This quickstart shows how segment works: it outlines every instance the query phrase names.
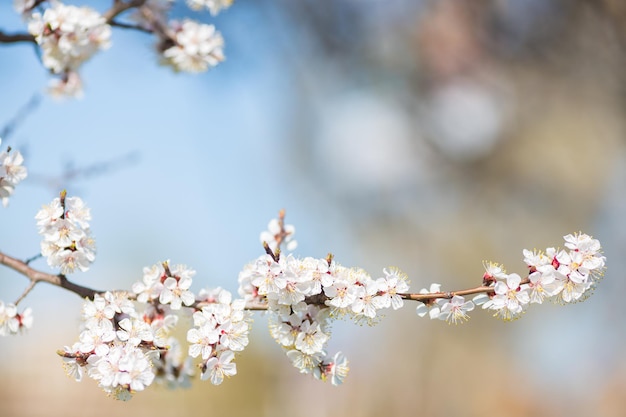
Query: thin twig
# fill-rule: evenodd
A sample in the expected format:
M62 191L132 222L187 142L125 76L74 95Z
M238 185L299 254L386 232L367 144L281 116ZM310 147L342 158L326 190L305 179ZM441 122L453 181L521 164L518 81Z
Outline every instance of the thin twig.
M28 33L20 33L10 34L6 33L2 30L0 30L0 43L8 43L27 42L36 44L35 37Z
M30 284L28 286L22 294L15 302L15 306L17 306L32 290L35 286L37 282L31 280Z
M285 210L281 209L279 212L278 220L279 228L279 233L275 236L277 247L280 247L285 238L286 238L287 234L284 227Z
M478 287L455 291L431 293L406 293L398 294L400 297L406 300L415 301L426 303L436 299L451 299L455 296L461 296L484 293L489 294L495 294L494 286L480 286ZM520 285L531 283L529 278L525 278L521 280Z
M41 96L39 93L35 93L17 112L5 125L0 132L0 137L4 140L8 139L19 125L22 123L25 118L34 112L39 105L41 101Z
M139 156L138 152L134 151L127 154L107 161L97 162L91 165L80 167L72 167L66 168L64 172L58 176L46 176L36 173L29 173L29 181L32 183L42 184L47 187L56 190L66 187L73 181L79 179L84 179L114 172L125 166L133 165L138 160Z
M0 264L4 265L27 277L31 282L31 286L33 286L40 282L45 282L62 288L75 293L82 298L88 298L93 299L96 294L102 293L103 292L76 284L70 281L63 275L54 275L37 270L31 267L23 261L20 260L0 252Z
M40 253L38 254L26 259L24 262L24 263L28 265L29 264L34 261L44 256Z
M0 252L0 265L4 265L27 277L30 281L29 285L22 295L18 299L15 304L17 305L39 282L46 282L52 285L59 287L76 294L82 298L88 298L92 300L98 294L104 294L106 291L97 290L74 283L68 280L63 274L55 275L43 272L35 269L31 267L25 262ZM268 310L268 306L265 302L255 301L247 304L245 310L258 311ZM111 292L119 292L115 290ZM130 299L135 298L131 296Z

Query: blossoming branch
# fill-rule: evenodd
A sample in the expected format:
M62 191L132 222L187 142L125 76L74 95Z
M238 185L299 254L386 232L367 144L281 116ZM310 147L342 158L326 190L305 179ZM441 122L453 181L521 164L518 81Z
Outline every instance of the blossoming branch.
M24 262L0 252L0 263L27 277L30 283L14 303L0 302L0 335L16 334L33 326L33 316L30 307L18 313L17 306L39 282L46 282L75 293L84 299L81 330L77 341L58 351L68 374L80 381L86 375L97 382L104 391L123 401L156 382L170 387L187 386L196 373L216 386L237 373L236 358L247 346L253 311L266 311L269 317L269 332L298 372L340 385L348 374L348 359L340 352L329 354L326 348L331 336L330 327L334 319L347 318L357 323L376 324L382 310L403 308L406 300L417 302L416 315L458 324L466 321L477 306L506 321L519 318L530 305L550 300L563 304L580 301L588 296L604 273L605 261L599 241L583 233L565 235L563 249L523 250L526 274L506 273L502 265L488 261L479 285L474 288L444 292L440 284L434 283L416 293L411 292L406 275L394 267L385 268L375 279L363 269L341 266L330 253L326 258L296 257L292 253L297 247L294 225L285 224L285 211L269 222L268 229L259 235L265 253L243 267L238 278L238 299L223 288L191 289L196 271L187 266L164 261L144 268L142 277L127 290L99 291L73 283L66 276L88 271L96 256L96 243L89 226L91 211L80 197L69 196L64 192L44 206L34 216L42 240L39 255ZM10 148L0 154L0 195L5 206L16 185L27 176L21 155ZM184 311L190 312L193 320L183 342L173 335ZM49 266L59 271L56 275L33 269L29 263L38 257L45 257Z

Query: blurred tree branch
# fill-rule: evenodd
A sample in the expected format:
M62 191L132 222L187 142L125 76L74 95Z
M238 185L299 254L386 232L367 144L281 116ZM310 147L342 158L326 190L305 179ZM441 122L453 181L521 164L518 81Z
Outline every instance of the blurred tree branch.
M38 282L45 282L60 287L77 294L82 298L88 298L93 299L94 295L102 292L70 282L63 274L55 275L37 270L31 267L25 262L0 252L0 264L4 265L23 275L29 279L31 283L30 285L18 300L18 302L25 297L25 296Z
M35 39L33 35L27 33L23 33L9 34L0 29L0 43L12 43L23 42L36 43Z

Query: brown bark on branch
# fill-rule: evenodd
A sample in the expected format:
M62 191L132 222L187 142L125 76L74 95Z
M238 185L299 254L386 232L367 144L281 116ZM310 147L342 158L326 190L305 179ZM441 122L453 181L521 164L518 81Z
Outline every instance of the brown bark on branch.
M96 294L101 294L105 292L87 287L71 282L63 274L55 275L36 270L29 266L26 262L22 261L0 252L0 264L8 267L23 275L29 279L31 283L24 293L18 300L18 302L22 300L31 289L39 282L45 282L62 288L72 292L83 298L93 299ZM405 300L428 303L437 299L451 299L456 295L463 296L483 293L490 294L494 294L494 286L483 286L473 288L455 291L432 293L409 293L397 294ZM246 310L257 311L262 311L267 310L268 304L261 302L251 302L246 305ZM530 279L526 278L521 281L520 285L529 283ZM319 300L320 305L324 303L325 296Z
M24 262L0 252L0 264L4 265L27 277L31 281L31 285L27 289L29 292L38 282L45 282L62 288L75 293L82 298L88 298L93 299L96 294L102 293L102 291L95 290L90 288L79 285L70 281L63 275L55 275L36 270L34 269ZM19 299L21 300L25 295L25 294Z
M0 30L0 43L7 43L28 42L36 44L34 36L28 33L22 33L10 34L3 32L5 31Z
M435 293L413 293L397 294L405 300L417 301L420 302L427 303L436 299L451 299L455 296L463 296L483 293L490 294L495 294L494 286L483 286L485 285L473 288L461 290ZM531 283L529 278L525 278L521 280L520 285Z

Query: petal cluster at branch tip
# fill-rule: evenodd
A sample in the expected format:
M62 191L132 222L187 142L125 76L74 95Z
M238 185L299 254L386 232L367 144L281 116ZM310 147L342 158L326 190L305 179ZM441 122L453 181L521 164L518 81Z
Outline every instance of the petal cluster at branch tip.
M9 203L9 198L13 193L16 185L27 177L27 170L23 165L23 157L19 151L15 151L8 148L4 151L0 151L0 200L5 208ZM0 137L0 146L3 140Z
M89 225L91 218L90 210L79 197L67 197L63 191L62 196L54 199L49 205L44 205L35 217L40 235L44 236L41 244L41 255L47 258L47 263L52 267L59 267L62 274L69 274L74 272L78 269L84 272L88 270L90 265L95 259L96 250L95 240L92 236Z
M524 279L517 273L507 274L502 265L492 262L484 262L484 268L482 293L467 301L461 296L452 293L446 298L433 297L417 305L416 313L422 318L428 314L431 319L441 319L453 323L465 322L470 317L466 314L473 310L476 305L481 305L483 309L492 311L494 315L507 321L513 320L521 316L531 304L540 304L545 300L551 300L560 303L569 303L586 299L604 273L606 259L602 254L600 242L586 234L578 233L564 236L565 249L548 248L544 251L523 249L524 261L528 267L528 276ZM429 290L422 289L419 294L441 294L441 286L433 283Z

